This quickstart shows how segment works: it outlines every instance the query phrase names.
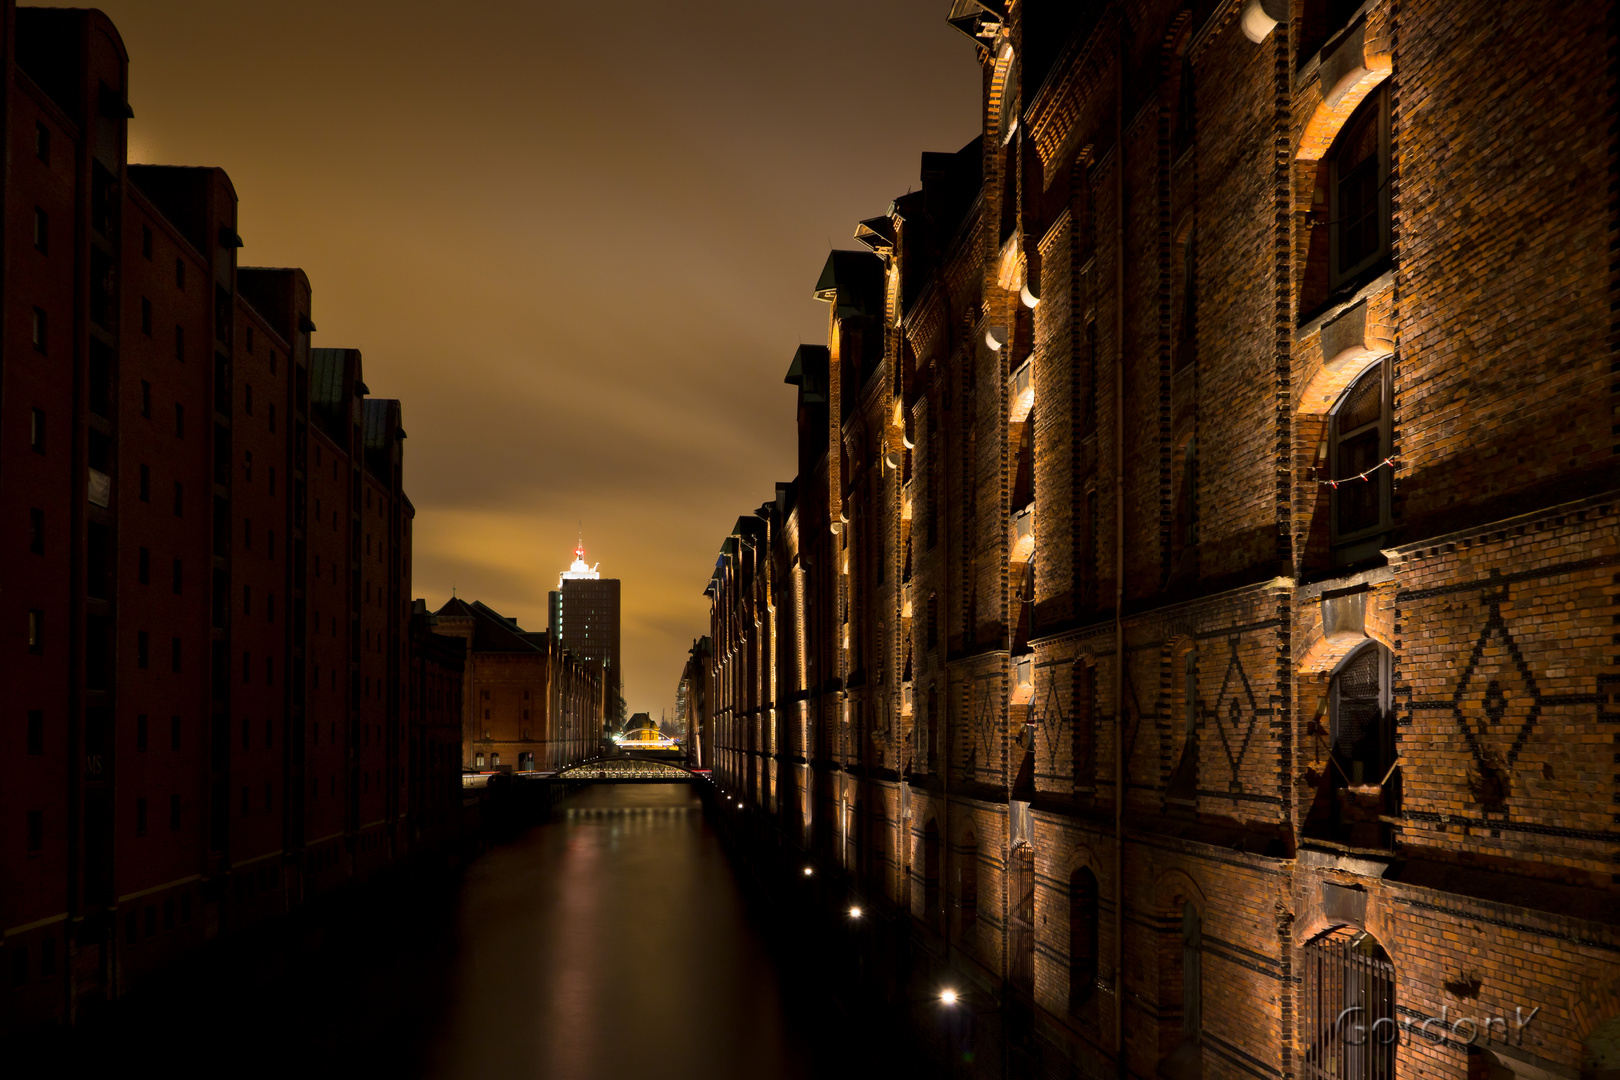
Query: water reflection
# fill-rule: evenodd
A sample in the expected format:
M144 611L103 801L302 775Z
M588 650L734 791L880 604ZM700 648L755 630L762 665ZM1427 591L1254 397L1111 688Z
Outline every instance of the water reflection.
M618 1077L796 1077L805 1075L800 1050L784 1019L774 972L764 946L749 926L731 870L706 827L695 795L686 785L597 785L556 806L552 823L480 859L466 876L459 913L450 1013L432 1054L429 1074L438 1077L541 1076L566 1080Z
M805 1017L825 1002L812 992L784 1010L774 966L746 910L738 884L690 786L679 784L591 786L554 807L552 821L474 860L462 875L438 874L391 880L201 958L201 962L126 997L107 1021L61 1033L21 1053L1 1075L327 1076L499 1080L526 1078L625 1080L809 1077L806 1030L817 1029L820 1071L832 1073L827 1017Z

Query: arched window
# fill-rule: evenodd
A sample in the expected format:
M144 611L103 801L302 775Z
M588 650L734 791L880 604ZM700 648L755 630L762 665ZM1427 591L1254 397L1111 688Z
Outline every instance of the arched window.
M1307 1080L1395 1080L1398 1035L1392 962L1377 940L1364 931L1342 926L1316 938L1304 946L1305 977L1304 1014L1304 1070Z
M940 856L938 828L935 821L931 818L925 825L923 839L923 919L929 926L937 929L939 914L941 909L939 883L939 860Z
M1200 1040L1202 1025L1201 992L1201 921L1199 913L1190 901L1184 901L1182 913L1182 1005L1183 1031L1187 1041L1196 1042Z
M1034 931L1035 881L1033 847L1027 843L1021 843L1012 850L1009 896L1012 906L1009 922L1011 949L1009 976L1015 985L1027 989L1033 986L1035 936Z
M1095 988L1098 962L1098 888L1096 879L1090 868L1080 868L1071 875L1069 881L1069 920L1070 942L1069 969L1069 1009L1074 1012L1093 998Z
M1388 182L1390 162L1388 93L1381 88L1368 97L1339 134L1329 157L1330 285L1334 290L1387 257L1390 249L1390 203Z
M1380 362L1368 370L1345 392L1332 416L1330 439L1330 474L1334 481L1330 521L1335 565L1346 565L1376 555L1391 523L1391 469L1381 464L1391 454L1391 374L1388 362Z
M963 843L959 858L959 883L958 896L961 934L964 940L971 940L977 921L978 895L978 843L973 833L969 830Z
M1389 680L1390 655L1379 643L1370 642L1342 662L1330 685L1329 706L1333 755L1352 784L1379 784L1393 759Z

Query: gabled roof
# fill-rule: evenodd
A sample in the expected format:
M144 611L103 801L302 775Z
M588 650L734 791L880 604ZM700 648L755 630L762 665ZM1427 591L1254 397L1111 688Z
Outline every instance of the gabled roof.
M395 439L403 439L405 434L400 424L401 405L397 399L368 398L363 401L362 440L367 468L374 476L385 481L392 475L392 448Z
M514 619L509 619L478 601L470 603L458 598L451 598L435 614L440 617L460 617L473 619L472 650L476 652L535 652L542 651L536 644L528 640Z
M881 259L871 252L847 250L832 250L829 255L814 290L814 299L835 303L835 317L842 317L881 314L883 310L884 267Z
M827 403L828 379L830 364L830 350L825 346L802 344L796 350L785 380L787 384L800 386L802 399L805 404Z

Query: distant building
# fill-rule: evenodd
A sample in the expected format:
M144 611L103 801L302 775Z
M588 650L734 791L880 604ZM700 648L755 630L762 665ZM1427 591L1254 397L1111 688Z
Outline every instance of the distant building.
M569 570L560 573L559 589L548 596L548 618L550 634L576 657L602 663L607 673L607 720L617 723L622 716L622 698L620 608L620 580L601 578L596 566L585 564L583 544L575 549L575 559Z
M464 640L466 674L463 683L461 723L461 760L464 768L526 771L559 769L595 752L600 746L605 704L602 664L573 656L547 633L524 631L514 618L505 617L482 603L452 598L434 614L433 632Z

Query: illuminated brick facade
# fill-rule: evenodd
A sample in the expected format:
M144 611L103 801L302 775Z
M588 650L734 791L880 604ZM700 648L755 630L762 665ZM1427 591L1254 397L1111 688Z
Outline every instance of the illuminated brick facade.
M976 1028L975 1074L1308 1077L1613 1075L1620 983L1616 616L1620 486L1614 423L1615 13L1589 4L1551 18L1536 4L1273 3L961 3L951 20L974 40L984 71L982 136L956 155L924 155L921 187L855 231L867 252L833 252L815 292L830 305L828 342L800 348L787 379L799 386L799 477L731 531L710 584L715 779L870 905L901 914L908 983L881 992L891 1005L967 986L993 1018ZM1363 1049L1344 1025L1347 1002L1389 1033L1436 1015L1505 1018L1490 1044L1435 1027Z

